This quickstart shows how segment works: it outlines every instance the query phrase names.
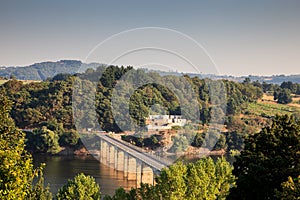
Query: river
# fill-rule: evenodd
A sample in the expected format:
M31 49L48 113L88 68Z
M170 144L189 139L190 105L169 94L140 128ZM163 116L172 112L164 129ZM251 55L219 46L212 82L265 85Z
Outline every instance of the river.
M79 173L84 173L84 174L93 176L96 180L96 182L100 185L102 196L106 195L104 194L112 195L117 188L122 187L128 190L132 187L136 187L136 181L128 181L123 178L123 172L118 172L111 168L107 166L102 164L97 160L91 156L54 156L38 155L34 155L34 164L36 168L41 162L46 164L44 171L45 185L50 184L50 190L53 194L57 193L58 189L67 183L68 179L71 179Z
M38 167L41 162L46 164L44 171L45 185L50 184L50 191L54 194L56 194L59 188L66 184L68 180L74 178L78 173L82 173L93 176L96 180L96 182L100 185L102 196L107 195L113 195L117 188L122 187L128 190L132 187L136 187L136 181L128 181L123 178L124 175L123 172L119 172L101 163L92 156L59 156L37 155L33 155L35 167ZM188 162L194 162L200 158L194 157L188 157L184 159ZM233 158L229 156L225 156L227 160L231 163L233 162ZM214 160L219 156L212 156Z

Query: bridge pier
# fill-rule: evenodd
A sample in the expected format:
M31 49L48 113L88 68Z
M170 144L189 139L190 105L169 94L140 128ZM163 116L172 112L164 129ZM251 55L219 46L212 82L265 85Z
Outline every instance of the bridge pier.
M127 180L136 180L136 174L137 174L136 170L136 166L137 162L136 159L130 156L128 156L128 161L127 176Z
M101 151L100 149L101 157L100 159L101 163L102 163L106 165L107 163L107 148L108 144L102 140L101 141Z
M123 171L123 177L131 181L136 181L137 188L141 186L139 185L142 183L154 184L155 173L159 174L161 168L165 167L166 165L152 158L147 155L143 154L137 150L133 149L117 141L114 141L114 139L104 136L100 136L101 140L100 153L100 162L118 171Z
M128 153L125 152L124 155L124 166L123 164L124 168L123 166L124 171L123 169L124 173L124 178L127 178L128 176L127 171L128 173L128 155L129 157Z
M124 155L125 153L123 151L119 150L115 151L117 152L117 164L115 169L118 171L125 171L124 168L124 159L125 161Z
M136 163L136 183L137 187L139 187L142 181L142 167L143 163L142 162L137 160Z
M118 150L115 146L114 155L114 169L117 170L118 160Z
M144 165L143 165L142 169L141 178L141 182L150 184L154 184L154 173L151 167Z
M111 144L107 143L106 150L106 165L110 166L110 145Z
M109 148L109 162L108 163L110 167L114 168L115 156L115 147L112 145L110 145Z

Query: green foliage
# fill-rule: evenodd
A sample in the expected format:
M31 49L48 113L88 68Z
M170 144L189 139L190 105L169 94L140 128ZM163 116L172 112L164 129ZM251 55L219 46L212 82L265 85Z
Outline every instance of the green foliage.
M60 147L58 141L59 137L55 132L50 130L45 126L42 127L35 130L31 133L27 133L27 139L28 137L27 144L29 149L39 152L54 154L58 153L60 151Z
M193 200L202 199L225 199L229 192L230 187L234 185L235 178L232 174L232 168L228 162L224 158L218 159L216 163L210 158L205 158L200 160L194 164L189 164L188 168L187 183L187 188L188 188L187 192L186 199L195 199Z
M94 178L90 176L87 176L81 173L77 175L74 179L68 181L68 183L61 188L59 190L56 196L56 200L100 200L101 196L100 189L99 185L96 183Z
M24 199L28 194L31 187L31 182L33 178L34 174L32 163L32 159L30 155L25 152L24 148L24 135L21 131L16 128L14 123L12 119L10 118L9 113L11 106L10 102L4 97L0 93L0 199Z
M232 191L230 195L231 199L273 199L275 194L275 190L280 188L281 183L286 180L286 177L290 176L294 177L298 175L300 171L300 125L294 122L293 118L286 115L284 116L277 116L274 118L271 126L263 128L260 133L257 133L248 137L245 141L245 148L237 158L234 164L234 169L233 173L237 176L237 188L232 189Z
M225 199L229 192L230 187L233 187L235 182L235 178L232 174L232 168L228 162L223 158L219 159L215 162L210 158L203 158L195 163L185 164L179 162L166 169L163 169L160 175L156 179L156 185L142 184L138 189L133 189L128 193L125 194L123 189L118 189L113 197L107 197L107 199L120 199L129 200L133 199L142 200L162 200L160 199L169 200L183 199L192 200L204 200Z
M287 104L292 102L292 100L291 93L289 89L282 89L284 90L280 91L277 98L278 98L277 102L281 104Z
M49 186L45 187L44 184L44 180L43 176L42 169L40 169L38 178L39 178L37 182L34 186L31 193L29 194L28 195L27 199L30 200L52 200L52 193L48 190L50 189Z
M201 147L203 144L205 136L205 133L197 133L194 138L193 142L191 144L192 146L197 147Z
M63 123L63 128L67 131L74 129L74 122L72 118L72 88L76 77L64 74L60 74L55 77L42 82L31 83L26 85L19 81L15 80L11 80L0 87L5 89L4 93L14 102L12 115L18 127L26 129L39 127L41 122L50 123L55 121L56 127ZM90 69L82 74L77 74L81 79L78 84L82 87L78 91L78 98L74 102L83 110L76 113L76 119L80 119L87 127L76 127L79 128L93 128L97 118L102 129L108 131L121 132L120 127L116 124L111 107L111 97L113 89L117 82L123 75L132 70L134 74L138 76L141 81L145 81L148 77L152 77L156 80L162 80L162 77L155 73L146 74L143 70L135 70L131 67L125 67L112 66L106 67L101 66L96 69ZM222 81L201 80L196 77L194 78L184 77L191 82L199 98L200 118L204 124L208 123L210 119L210 100L215 99L210 96L219 94L210 94L207 82L215 90L220 89L219 85L224 85L227 91L228 111L229 114L239 113L245 103L254 101L260 97L260 88L252 85L245 85L229 81L220 82ZM165 86L157 84L146 84L134 92L130 99L129 106L130 115L135 123L144 126L145 124L145 117L149 115L149 111L153 105L159 105L165 109L169 114L180 114L180 106L177 98L171 90ZM98 85L96 93L96 110L97 116L92 112L84 112L84 110L90 111L83 106L90 106L94 104L93 99L91 99L89 105L81 103L88 101L85 96L79 92L93 90L95 85ZM127 109L123 96L120 93L120 106L117 110ZM183 85L178 78L172 77L175 86L181 88ZM68 61L62 61L58 64L65 65L73 64L76 65L79 63ZM212 102L218 107L227 102ZM123 123L122 115L117 114L119 123ZM218 112L225 112L224 108L215 111ZM125 122L121 127L128 126ZM60 137L63 133L57 133ZM54 131L53 129L47 126L50 130Z
M230 151L231 150L242 150L244 146L244 137L246 137L242 134L237 132L227 132L226 135L226 144L228 148L226 149Z
M183 199L187 190L186 182L187 170L187 166L185 165L181 162L180 162L173 165L169 167L169 168L162 171L160 175L156 180L157 184L157 191L158 189L160 195L165 199Z
M59 144L63 146L73 146L77 145L79 140L79 136L78 132L74 130L70 130L70 131L65 132L60 136L59 140Z
M261 102L256 102L258 103L250 103L248 107L247 108L247 112L250 114L259 116L263 114L264 113L266 117L273 117L277 114L285 115L286 114L291 114L299 112L299 108L293 107L287 105L281 104L273 104Z
M37 198L37 196L48 195L52 195L41 184L42 178L41 169L34 170L32 160L32 156L25 151L25 137L24 133L17 129L13 121L9 116L9 112L11 109L11 104L5 96L4 98L0 92L0 199L14 200L17 199L44 199L42 198ZM32 186L33 178L38 174L36 173L40 172L40 180L33 189Z
M231 149L229 152L231 157L239 156L241 152L240 151L235 149Z
M213 150L217 150L226 149L227 147L227 143L226 138L224 134L220 134L219 132L219 137L217 142L214 147Z
M197 133L193 139L191 145L195 147L201 147L205 148L205 147L213 150L217 150L226 149L227 145L226 144L226 139L225 135L220 133L216 131L211 130L208 132L209 131L205 131L202 133Z
M173 144L170 150L168 151L173 152L182 152L186 151L187 147L188 149L189 143L189 142L186 136L184 135L176 135L171 139L173 140Z
M81 121L82 127L75 124L78 130L95 127L97 120L102 130L109 131L119 132L127 130L132 130L132 125L126 121L130 117L134 123L145 128L145 119L151 111L158 113L165 112L169 114L181 114L179 99L172 90L164 85L154 84L146 84L136 89L130 97L130 101L127 103L126 94L120 90L120 95L116 97L120 103L119 108L115 108L121 113L112 114L112 94L117 83L120 84L119 80L123 75L134 74L127 79L134 79L138 77L140 82L146 82L149 77L159 82L165 78L156 73L151 72L147 73L143 70L135 70L131 67L124 67L112 66L106 67L101 66L96 69L87 69L85 73L75 75L81 78L78 82L78 98L72 99L72 94L76 77L64 74L60 74L53 78L42 82L31 83L26 85L19 81L15 80L11 80L0 87L4 89L3 93L11 99L14 103L11 113L17 126L23 129L41 129L42 126L46 126L48 130L53 131L55 136L49 132L50 138L53 142L50 152L57 153L56 138L58 136L59 145L77 148L79 145L78 135L75 130L75 126L72 113L72 100L80 109L76 111L75 119ZM183 77L190 82L196 93L198 99L200 114L199 118L204 126L211 122L222 122L224 119L223 114L230 115L238 114L246 108L249 103L251 108L262 106L258 103L252 103L261 98L263 86L255 82L246 84L238 83L231 81L224 80L214 81L207 79L191 78L187 75ZM38 152L48 152L47 145L36 145L36 141L43 143L43 139L29 133L27 143L28 149ZM186 142L184 137L175 138L175 151L183 151L186 147ZM171 79L176 87L175 89L185 87L178 77L167 77ZM92 91L96 91L95 100L84 95L83 91ZM252 131L247 129L252 127L243 125L241 131L233 130L239 133ZM272 108L265 112L268 116L269 112L276 113L283 111L281 109L276 110ZM148 140L142 142L143 145L152 143L157 147L156 142ZM216 148L218 149L226 147L221 141ZM122 114L129 107L129 116ZM226 92L226 99L221 99L220 93L224 94ZM65 65L72 64L67 61L62 61L61 64ZM96 106L96 112L92 109L87 109L92 106ZM223 86L227 91L219 91L223 88L219 86ZM115 118L118 118L118 124L116 123ZM188 105L187 101L182 103ZM29 143L35 143L33 146ZM196 146L200 146L200 142ZM214 91L212 94L210 90Z
M105 195L103 199L104 200L125 200L130 199L130 194L129 194L124 190L125 189L121 187L119 188L115 191L115 193L111 198L109 195Z
M280 86L280 88L284 89L288 89L292 92L290 93L299 94L300 94L300 84L294 83L293 83L290 81L284 81Z
M278 199L285 200L287 199L292 200L299 200L300 196L300 176L299 174L298 178L293 178L289 176L287 181L282 183L281 186L281 190L276 190L276 196Z

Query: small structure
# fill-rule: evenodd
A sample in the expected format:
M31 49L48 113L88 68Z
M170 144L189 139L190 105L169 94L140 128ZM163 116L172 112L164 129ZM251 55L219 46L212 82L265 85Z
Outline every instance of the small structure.
M172 129L173 126L181 126L181 127L185 125L187 121L186 119L183 119L181 115L150 115L146 120L146 122L147 128L149 132L155 131L168 130Z

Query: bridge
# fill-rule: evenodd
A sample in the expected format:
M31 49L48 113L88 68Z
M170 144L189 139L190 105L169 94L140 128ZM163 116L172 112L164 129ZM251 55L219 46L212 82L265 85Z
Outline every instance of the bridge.
M159 158L148 153L143 152L141 148L131 146L131 145L114 138L106 134L97 134L100 138L100 162L115 169L115 170L124 172L124 176L127 180L131 180L136 181L138 187L142 181L144 183L154 184L155 175L159 174L162 169L168 167L171 163L165 161Z

